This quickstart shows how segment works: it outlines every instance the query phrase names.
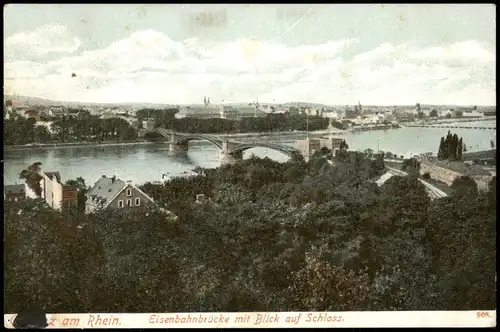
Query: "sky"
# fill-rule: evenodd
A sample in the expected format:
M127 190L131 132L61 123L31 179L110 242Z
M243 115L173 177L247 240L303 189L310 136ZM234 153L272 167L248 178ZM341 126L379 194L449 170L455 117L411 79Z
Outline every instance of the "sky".
M237 102L307 102L334 105L393 105L435 104L470 105L495 105L496 37L496 13L493 4L403 4L399 5L341 4L252 5L240 4L165 4L161 5L119 4L9 4L4 7L4 94L14 94L63 101L126 103L137 102L177 104L202 103L204 96L209 96L212 103Z

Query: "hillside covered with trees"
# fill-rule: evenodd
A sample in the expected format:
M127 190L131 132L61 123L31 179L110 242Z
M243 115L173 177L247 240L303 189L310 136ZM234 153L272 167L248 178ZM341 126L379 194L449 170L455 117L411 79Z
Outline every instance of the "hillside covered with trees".
M5 312L15 313L30 309L48 312L176 312L239 311L446 310L492 310L496 309L495 292L496 192L463 191L458 195L431 201L421 183L414 177L393 177L379 188L373 181L385 172L378 159L371 161L359 153L345 153L333 159L333 165L319 154L306 163L298 156L282 164L268 159L251 158L235 165L205 170L205 175L187 178L176 178L164 184L145 183L142 188L160 204L176 214L176 218L166 215L158 207L141 207L86 215L75 211L61 212L53 211L36 201L5 205ZM195 204L195 195L203 193L212 198L210 203Z

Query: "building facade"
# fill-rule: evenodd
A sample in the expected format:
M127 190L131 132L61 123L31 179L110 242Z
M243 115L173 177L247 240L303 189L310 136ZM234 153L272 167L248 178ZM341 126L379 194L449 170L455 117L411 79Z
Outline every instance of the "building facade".
M78 204L78 190L76 187L69 185L62 185L62 197L61 204L62 208L76 208Z
M42 178L40 181L41 191L41 196L45 201L52 209L59 210L61 209L62 197L62 187L61 178L59 172L44 172L40 171L39 173Z
M25 184L15 184L13 185L5 185L4 188L4 200L10 202L14 202L26 200L27 197L26 192L26 188Z
M313 156L315 152L319 151L321 148L321 140L319 139L306 139L304 140L297 140L296 142L296 146L304 158L305 161L307 161Z
M88 213L103 209L119 209L129 207L136 207L153 203L153 199L131 183L130 181L123 181L114 177L108 177L104 174L86 194L87 198L85 210Z

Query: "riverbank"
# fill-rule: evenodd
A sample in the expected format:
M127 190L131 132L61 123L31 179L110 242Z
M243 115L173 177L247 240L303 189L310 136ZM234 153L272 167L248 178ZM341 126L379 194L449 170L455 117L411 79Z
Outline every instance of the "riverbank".
M382 130L397 129L401 127L398 125L394 125L390 124L392 125L369 125L361 126L351 127L349 131L354 132L374 131L378 130Z
M34 150L53 149L57 149L79 147L89 147L112 146L134 146L152 144L156 142L146 141L133 141L131 142L104 142L100 143L94 142L85 142L63 143L52 143L36 144L20 145L8 146L4 146L4 151Z
M452 118L440 119L423 121L426 125L439 124L444 124L458 122L473 122L490 121L494 121L496 120L496 116L487 116L483 117L465 118ZM419 122L415 122L413 123L417 123Z
M305 131L297 131L277 132L255 133L248 133L226 134L209 134L211 135L215 135L229 139L234 138L234 139L241 138L259 138L274 137L272 138L281 137L297 137L306 135L313 136L322 135L330 133L345 133L346 131L338 129L328 130L312 131L309 132Z

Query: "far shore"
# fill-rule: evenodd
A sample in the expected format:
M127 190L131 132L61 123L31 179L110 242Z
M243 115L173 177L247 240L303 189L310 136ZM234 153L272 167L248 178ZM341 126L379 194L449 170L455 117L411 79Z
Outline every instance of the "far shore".
M156 142L148 141L132 141L130 142L101 142L103 143L95 142L84 142L62 143L50 143L36 144L20 145L16 145L4 146L4 151L32 150L37 149L51 149L70 148L82 146L83 147L89 147L112 146L127 146L142 145L153 144Z
M330 128L322 130L312 131L292 131L270 132L231 133L201 133L201 135L215 135L229 139L248 138L255 137L261 138L282 137L287 136L292 137L296 137L304 135L321 137L326 134L341 134L364 131L387 130L400 128L400 126L394 127L391 125L365 125L361 126L351 127L345 130L334 128ZM156 144L163 141L158 141L136 140L137 141L116 142L118 141L104 142L82 142L60 143L43 143L37 144L35 143L23 145L4 145L4 151L17 151L24 150L47 149L56 149L80 147L122 146L130 146ZM497 116L478 119L466 119L457 120L462 122L469 121L482 121L495 120ZM435 123L444 122L450 122L458 119L443 119Z

